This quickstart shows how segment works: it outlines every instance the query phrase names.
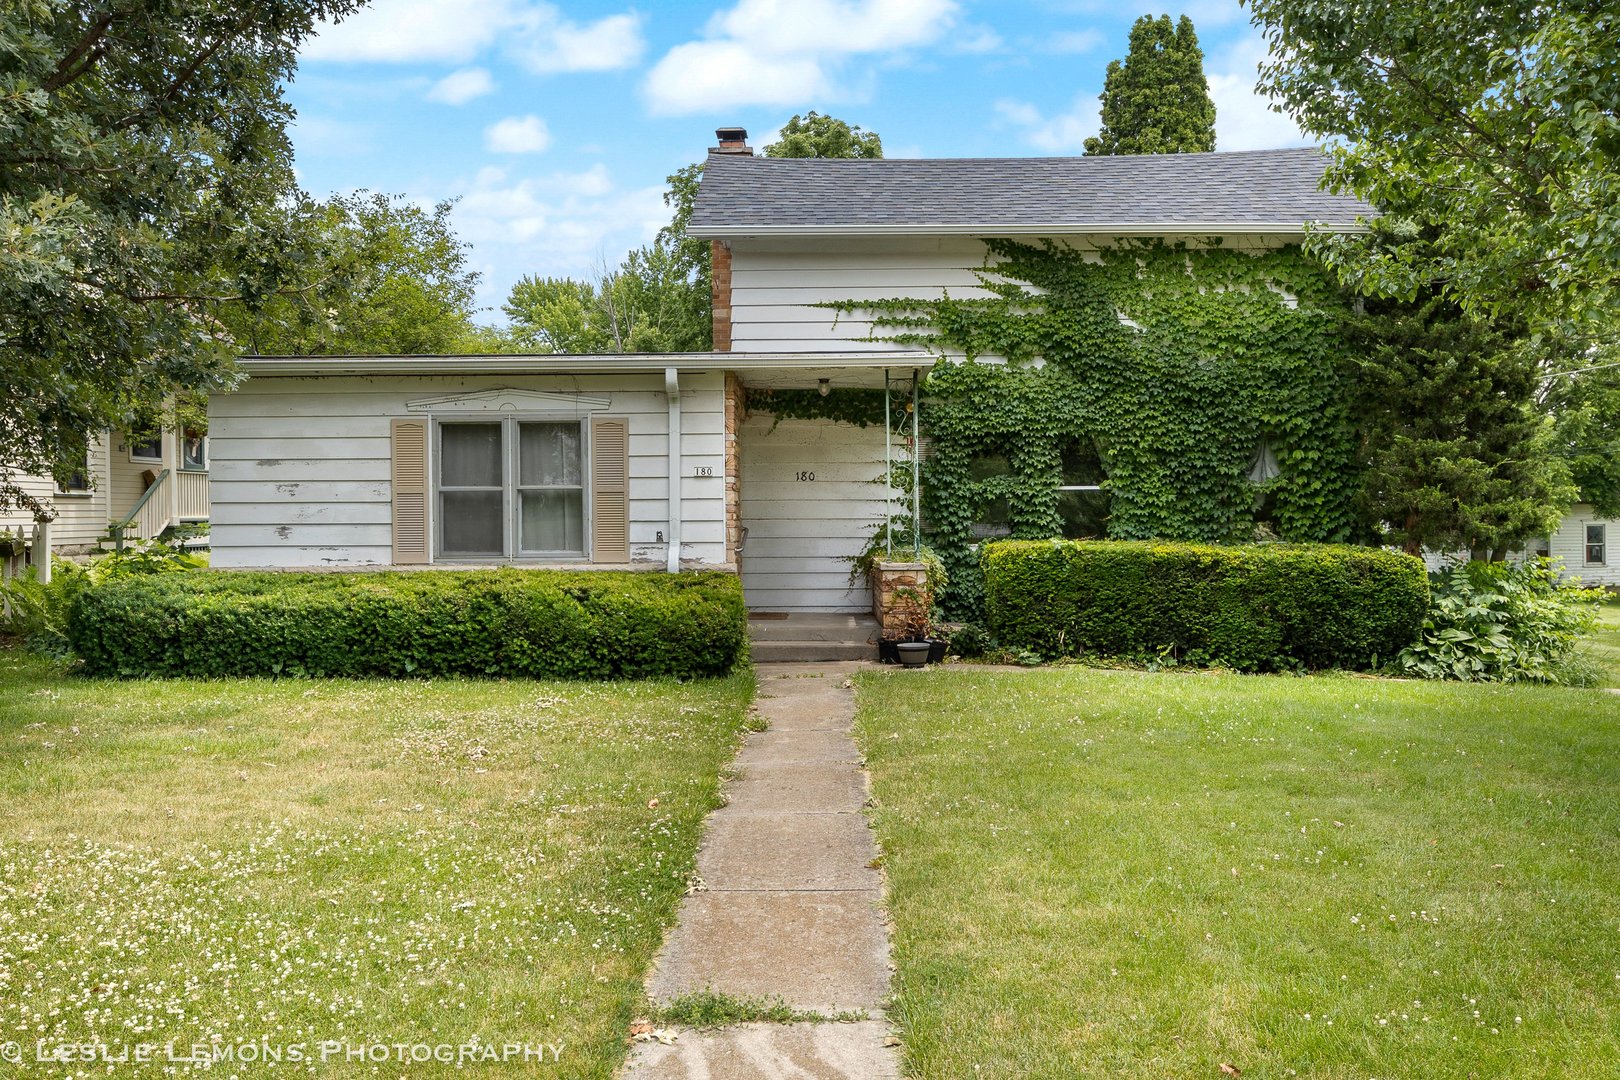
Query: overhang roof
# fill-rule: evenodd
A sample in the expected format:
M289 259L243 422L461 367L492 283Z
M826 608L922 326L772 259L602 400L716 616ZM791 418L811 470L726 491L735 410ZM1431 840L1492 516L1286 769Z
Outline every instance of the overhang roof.
M780 159L711 152L687 230L693 236L947 234L987 236L1136 235L1237 232L1299 234L1307 221L1340 230L1356 230L1358 219L1374 216L1372 208L1357 198L1320 189L1328 158L1315 147L1274 150L1182 154L980 159Z
M249 377L279 377L403 375L435 376L448 375L555 375L615 373L636 374L662 374L667 370L756 372L845 369L907 369L933 366L935 355L912 349L826 352L729 352L615 354L394 356L245 356L238 364Z

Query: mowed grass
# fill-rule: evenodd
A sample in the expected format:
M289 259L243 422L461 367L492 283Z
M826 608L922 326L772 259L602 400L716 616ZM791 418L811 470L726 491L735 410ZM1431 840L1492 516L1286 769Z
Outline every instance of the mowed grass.
M913 1077L1222 1077L1225 1064L1248 1078L1620 1077L1620 698L1596 691L1497 688L1355 679L1123 673L1076 669L1002 673L949 669L860 677L858 734L871 770L898 962L894 1016L903 1025L906 1072Z
M1602 685L1613 688L1620 688L1620 600L1610 599L1599 605L1598 612L1599 622L1596 630L1583 645L1588 654L1601 665L1605 674L1601 681Z
M322 1060L310 1070L326 1076L530 1075L607 1078L623 1055L628 1023L644 1001L641 980L687 886L702 817L718 803L718 777L746 724L751 678L696 683L380 682L328 681L111 682L65 677L18 651L0 651L0 1036L0 1041L57 1043L310 1044L560 1044L558 1060L510 1059L499 1065ZM0 1064L0 1075L46 1075L47 1066ZM221 1075L264 1075L264 1065L215 1069Z

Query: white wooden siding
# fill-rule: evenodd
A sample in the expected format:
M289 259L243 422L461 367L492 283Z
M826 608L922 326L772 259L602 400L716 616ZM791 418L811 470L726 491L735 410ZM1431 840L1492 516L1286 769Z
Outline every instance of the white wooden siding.
M106 532L108 522L112 516L113 486L109 481L109 451L106 439L98 439L89 450L89 468L93 488L85 494L69 494L57 493L52 478L30 475L13 478L20 488L35 498L44 500L56 510L57 515L52 525L52 545L58 551L92 548ZM12 509L0 513L0 529L31 536L34 525L32 514L26 510Z
M982 241L971 237L789 239L775 237L735 239L732 244L732 350L738 352L780 351L889 350L911 347L864 339L872 333L871 315L859 311L844 315L814 305L850 299L873 300L897 297L936 299L946 294L962 299L986 296L978 273L984 269L986 250ZM1223 246L1239 250L1257 250L1280 245L1281 239L1246 234L1223 237ZM1066 242L1084 251L1111 243L1110 237L1075 237ZM1203 237L1168 237L1195 243Z
M738 442L741 519L748 533L739 561L746 599L751 608L780 611L869 611L870 598L862 582L850 587L850 557L858 555L884 517L891 489L883 483L884 439L882 430L820 420L784 420L778 425L770 414L755 414L740 425ZM814 473L814 481L795 479L799 473Z
M1553 558L1562 561L1565 576L1579 578L1582 584L1590 586L1620 587L1620 519L1604 518L1597 515L1595 510L1590 504L1576 504L1562 520L1558 529L1550 538L1550 553ZM1587 524L1606 524L1606 556L1604 565L1587 564L1585 560L1585 534Z
M222 567L388 564L391 556L390 420L409 415L409 401L506 388L595 397L610 403L596 415L623 416L630 421L630 544L633 563L664 563L669 522L667 401L661 375L607 375L496 377L489 376L252 378L236 392L211 398L211 476L213 564ZM724 564L724 450L723 375L718 371L682 376L682 556L688 563ZM698 467L712 468L714 477L693 477Z

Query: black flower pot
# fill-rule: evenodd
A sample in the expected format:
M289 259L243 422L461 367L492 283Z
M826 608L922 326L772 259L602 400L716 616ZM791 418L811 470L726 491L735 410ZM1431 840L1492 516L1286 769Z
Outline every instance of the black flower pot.
M924 640L922 641L905 641L896 643L896 650L901 664L907 668L922 668L929 662L934 643Z

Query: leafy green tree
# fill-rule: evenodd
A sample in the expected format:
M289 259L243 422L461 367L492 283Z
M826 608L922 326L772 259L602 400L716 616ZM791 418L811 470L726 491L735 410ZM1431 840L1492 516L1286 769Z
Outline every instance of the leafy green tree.
M1127 59L1111 61L1106 70L1099 134L1084 141L1087 155L1182 153L1215 150L1215 110L1203 68L1203 56L1192 21L1184 15L1173 25L1169 16L1143 16L1131 27Z
M812 111L803 116L795 115L782 127L778 141L764 146L764 156L778 158L813 158L878 159L883 156L880 135L831 116Z
M1356 503L1375 540L1401 545L1407 552L1464 550L1478 557L1498 558L1553 530L1576 493L1567 463L1557 454L1554 424L1534 403L1541 370L1534 353L1510 330L1467 314L1446 298L1435 295L1416 303L1383 299L1367 300L1364 312L1350 319L1349 336L1356 361L1348 378L1360 437L1361 479Z
M466 245L457 238L449 220L453 204L444 201L428 211L399 197L362 192L311 206L299 216L302 261L297 276L308 285L279 294L253 305L236 302L219 305L220 318L244 349L253 353L297 355L451 354L485 345L473 323L478 273L466 267Z
M92 435L185 390L204 392L230 384L235 345L211 311L225 297L249 304L280 290L296 271L294 210L298 201L285 127L291 115L281 90L294 71L298 47L319 19L341 18L359 5L351 0L126 0L120 3L17 0L0 11L0 334L0 506L32 505L12 476L53 471L79 458Z
M1585 332L1600 348L1613 347L1620 325L1613 314L1620 302L1620 21L1612 0L1495 0L1487 5L1458 0L1408 4L1371 0L1247 0L1254 22L1266 33L1271 51L1259 84L1308 132L1334 141L1330 182L1357 193L1393 220L1433 231L1433 242L1393 248L1354 234L1322 239L1320 249L1362 291L1412 298L1433 285L1473 314L1514 314L1534 333Z

